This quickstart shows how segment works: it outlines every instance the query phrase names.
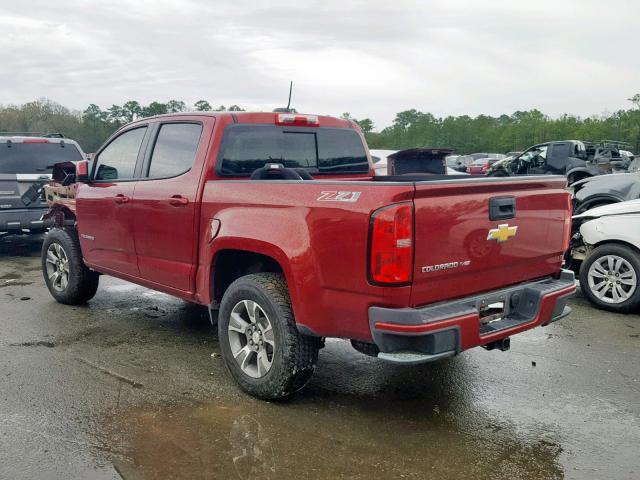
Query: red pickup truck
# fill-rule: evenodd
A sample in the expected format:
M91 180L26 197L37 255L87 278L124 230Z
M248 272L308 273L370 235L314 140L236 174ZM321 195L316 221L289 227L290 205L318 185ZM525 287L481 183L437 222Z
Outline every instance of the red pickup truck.
M330 117L284 113L206 113L166 115L138 120L119 129L98 151L89 169L86 162L57 166L54 177L59 181L46 189L50 207L47 219L54 226L43 243L42 264L46 284L55 299L68 305L88 301L96 293L100 274L109 274L216 310L222 358L231 375L248 394L267 399L281 398L301 388L310 379L325 337L349 338L356 349L390 362L414 364L450 357L475 346L507 350L511 335L555 321L568 313L567 299L575 290L573 273L560 269L571 231L571 202L564 177L544 176L498 178L417 175L376 177L362 134L354 122Z

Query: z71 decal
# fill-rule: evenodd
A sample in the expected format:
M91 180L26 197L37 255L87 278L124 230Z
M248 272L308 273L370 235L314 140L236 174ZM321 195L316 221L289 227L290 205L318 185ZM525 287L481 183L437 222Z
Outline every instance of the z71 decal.
M319 201L325 201L348 202L357 202L362 192L342 191L322 191L320 196L316 199Z

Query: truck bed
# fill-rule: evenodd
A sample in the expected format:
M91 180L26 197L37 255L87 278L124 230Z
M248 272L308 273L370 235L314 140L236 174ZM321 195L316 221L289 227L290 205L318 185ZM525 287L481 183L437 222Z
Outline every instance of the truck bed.
M565 191L566 178L558 176L537 176L502 178L462 176L421 176L377 177L370 180L322 180L302 181L280 180L254 181L247 179L209 181L204 187L200 227L206 231L212 217L220 221L220 229L212 243L215 249L241 245L252 251L260 248L282 264L288 282L297 323L311 333L322 336L338 336L370 340L371 336L366 313L370 306L401 308L428 304L510 286L523 281L560 274L565 229L570 219L568 195ZM367 274L370 217L376 209L400 202L411 202L415 211L413 280L406 286L382 286L371 284ZM489 219L489 203L494 197L515 199L515 218L495 221ZM502 242L488 239L489 231L500 225L517 226L516 235ZM201 252L203 264L208 261L204 248ZM205 270L199 275L205 279L211 273Z

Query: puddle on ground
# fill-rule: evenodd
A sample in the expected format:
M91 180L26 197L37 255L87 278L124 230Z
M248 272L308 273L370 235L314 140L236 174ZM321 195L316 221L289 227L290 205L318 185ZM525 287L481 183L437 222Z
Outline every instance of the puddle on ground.
M508 423L494 424L480 412L462 419L441 407L427 408L419 402L392 404L363 400L347 404L329 401L268 403L247 399L233 404L215 404L152 410L136 409L118 417L111 427L127 457L114 460L114 464L124 478L255 479L343 478L364 479L410 478L449 479L453 478L546 480L565 478L557 459L562 449L557 443L543 439L541 432L531 431L523 433Z

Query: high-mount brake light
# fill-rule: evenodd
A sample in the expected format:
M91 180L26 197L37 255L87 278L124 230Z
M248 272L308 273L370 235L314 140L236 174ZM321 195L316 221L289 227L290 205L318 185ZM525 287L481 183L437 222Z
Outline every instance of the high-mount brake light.
M393 285L405 285L411 282L413 269L413 206L409 203L404 203L381 208L371 215L369 239L370 244L369 273L369 281L376 284Z
M318 116L314 115L305 115L290 113L282 113L277 115L276 120L276 124L281 125L287 125L310 126L319 126L319 121Z
M24 144L35 143L50 143L50 141L46 139L24 139L23 142Z

